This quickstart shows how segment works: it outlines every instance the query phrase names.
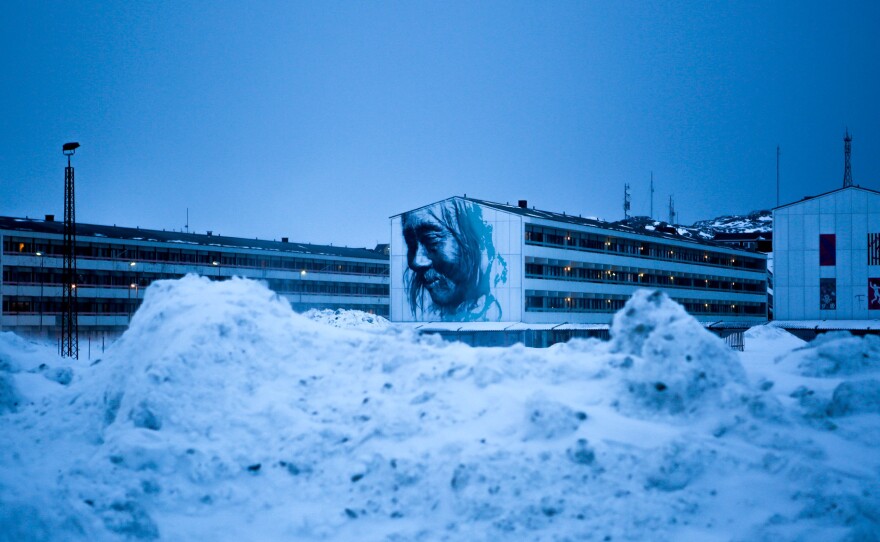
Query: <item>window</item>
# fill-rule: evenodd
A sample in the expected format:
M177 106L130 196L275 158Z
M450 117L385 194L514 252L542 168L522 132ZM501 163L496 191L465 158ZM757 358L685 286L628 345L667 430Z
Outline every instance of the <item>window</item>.
M820 266L836 266L836 238L835 234L820 234L819 244L820 260Z

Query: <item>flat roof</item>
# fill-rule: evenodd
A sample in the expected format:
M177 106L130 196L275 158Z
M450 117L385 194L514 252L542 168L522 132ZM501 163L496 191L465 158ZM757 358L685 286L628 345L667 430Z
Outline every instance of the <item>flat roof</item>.
M745 250L709 240L692 237L688 237L663 231L654 231L634 228L623 224L608 222L596 219L530 208L522 208L517 205L505 204L467 197L453 196L440 201L456 198L517 215L527 217L541 219L580 226L584 226L636 235L686 243L691 243L744 254L757 258L767 258L764 254ZM422 206L414 210L425 208L440 202L433 203ZM391 217L402 215L406 213L399 213Z
M412 328L419 331L430 332L476 332L499 331L544 331L551 330L555 331L572 330L610 330L610 324L571 323L567 322L559 323L492 322L393 322L394 324ZM708 322L698 322L707 329L746 329L753 326L767 324L765 319L738 322L721 320ZM880 320L876 325L880 328Z
M880 320L875 319L869 320L777 320L770 322L771 326L787 329L833 330L880 330Z
M113 226L98 225L78 222L76 226L77 237L92 237L126 241L153 242L184 245L178 248L197 248L214 247L262 250L276 252L369 259L389 262L389 256L377 251L365 248L353 248L292 242L286 242L214 235ZM41 233L64 236L64 221L48 221L41 219L6 217L0 216L0 230Z

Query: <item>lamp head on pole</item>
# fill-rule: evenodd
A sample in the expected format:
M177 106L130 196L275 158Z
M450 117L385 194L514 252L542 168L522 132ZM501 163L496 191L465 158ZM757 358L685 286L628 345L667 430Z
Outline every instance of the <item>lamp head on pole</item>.
M74 154L76 149L81 145L77 142L71 142L63 144L63 154L66 156L70 156Z

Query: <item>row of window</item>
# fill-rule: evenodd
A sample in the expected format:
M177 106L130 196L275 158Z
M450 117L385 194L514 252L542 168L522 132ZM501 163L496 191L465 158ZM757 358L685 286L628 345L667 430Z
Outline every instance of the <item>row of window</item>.
M188 249L160 248L135 245L127 246L108 245L91 243L77 243L77 259L93 259L142 262L193 264L198 265L217 265L226 267L323 272L387 276L389 272L389 264L381 262L357 262L299 257L269 256ZM28 238L4 237L3 252L10 254L39 254L51 257L63 257L63 246L60 242L53 242Z
M732 291L762 293L766 292L766 282L752 280L711 277L700 275L675 275L655 270L646 270L642 272L628 271L621 271L604 265L597 268L590 268L575 266L552 265L526 262L526 277L531 278L585 282L592 282L626 284L633 284L679 288L694 288L710 290Z
M555 292L547 292L543 294L535 291L526 291L526 312L616 312L622 308L630 296L609 295L602 298L590 297L583 297L577 293ZM743 302L730 303L713 300L674 299L691 314L765 317L767 312L766 303Z
M549 227L526 224L525 243L532 245L549 246L581 251L604 252L647 258L697 263L709 265L758 270L764 270L766 266L765 260L761 259L716 252L709 249L694 249L654 242L642 241L616 237L605 234L592 234Z
M155 280L180 278L182 274L132 271L120 272L80 270L76 283L84 286L121 287L133 284L145 286ZM270 289L277 291L298 291L304 285L310 288L302 291L315 291L314 288L329 288L333 285L346 285L353 288L362 286L370 291L367 295L388 295L388 286L380 284L367 284L356 282L332 282L312 280L309 274L302 275L296 273L297 279L267 279ZM25 284L51 286L59 286L63 284L63 271L57 268L23 267L3 267L3 282L10 284ZM211 268L211 272L205 273L205 276L214 277L220 274L221 268Z
M371 284L340 282L318 281L267 280L268 287L277 293L286 294L309 294L389 297L389 286L382 284ZM111 280L103 281L97 281L95 276L85 275L76 283L79 288L145 288L154 280L165 278L178 278L180 277L128 277L122 276L100 277ZM4 284L15 285L40 285L46 288L63 286L58 274L58 281L41 283L29 281L13 281L5 280Z
M9 315L25 314L60 315L63 311L62 303L54 298L41 301L37 298L3 296L2 313ZM136 310L140 301L136 299L120 299L116 300L104 299L79 299L77 303L79 315L124 316L130 317ZM376 304L342 304L337 308L344 309L354 309L387 317L389 313L388 305ZM308 303L301 307L301 303L294 301L293 305L298 308L306 308Z

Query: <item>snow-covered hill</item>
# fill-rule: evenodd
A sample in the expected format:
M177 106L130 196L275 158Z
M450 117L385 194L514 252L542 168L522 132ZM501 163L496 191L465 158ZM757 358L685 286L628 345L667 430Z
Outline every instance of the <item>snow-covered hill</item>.
M772 232L772 212L768 210L752 211L747 215L730 215L718 217L710 220L699 221L694 223L692 227L706 232L727 233L737 233L768 232Z
M335 327L360 318L334 318L331 326L294 313L286 301L256 282L238 279L221 282L193 277L152 283L126 334L96 363L59 359L51 346L42 347L0 332L0 541L261 540L331 541L876 540L880 533L880 402L880 339L831 336L809 345L773 327L750 330L744 354L734 353L661 292L639 291L614 318L611 341L577 340L546 349L469 347L395 328L367 331Z
M747 215L727 215L708 220L699 221L690 226L676 224L672 225L666 222L658 221L646 216L636 216L614 223L628 226L638 230L661 232L688 238L710 240L714 238L716 233L739 233L772 232L772 212L767 210L751 212Z

